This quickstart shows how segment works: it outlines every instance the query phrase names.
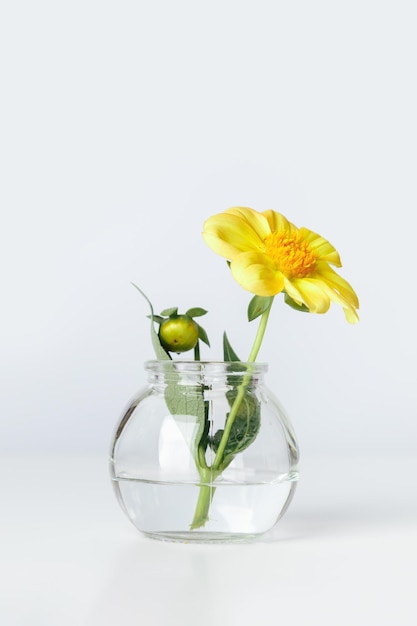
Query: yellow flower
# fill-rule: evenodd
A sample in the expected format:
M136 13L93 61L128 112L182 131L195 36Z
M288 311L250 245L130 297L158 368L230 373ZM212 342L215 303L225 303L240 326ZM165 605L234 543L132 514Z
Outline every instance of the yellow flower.
M343 307L347 322L354 323L359 320L357 310L359 306L357 295L349 284L329 266L341 267L340 257L335 248L321 236L306 228L298 228L287 220L284 216L271 210L260 213L252 209L243 207L234 207L211 217L205 222L203 236L207 244L218 254L231 261L230 268L233 276L242 287L258 296L272 296L285 291L298 305L304 305L313 313L326 313L332 301Z

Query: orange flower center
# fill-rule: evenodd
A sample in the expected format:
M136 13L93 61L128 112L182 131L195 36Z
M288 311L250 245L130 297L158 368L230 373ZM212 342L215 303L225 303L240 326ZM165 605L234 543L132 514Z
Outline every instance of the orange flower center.
M292 235L286 232L271 232L264 240L264 252L275 264L277 269L289 278L302 278L312 274L316 264L316 256L309 248L308 243L301 238L298 234Z

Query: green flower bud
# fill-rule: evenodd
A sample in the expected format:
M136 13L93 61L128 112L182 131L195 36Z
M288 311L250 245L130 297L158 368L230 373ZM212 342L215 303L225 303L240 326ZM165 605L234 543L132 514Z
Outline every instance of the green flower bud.
M185 352L194 348L198 342L199 336L199 331L197 323L190 317L186 315L172 316L161 322L159 332L159 338L161 343L165 350L178 353Z

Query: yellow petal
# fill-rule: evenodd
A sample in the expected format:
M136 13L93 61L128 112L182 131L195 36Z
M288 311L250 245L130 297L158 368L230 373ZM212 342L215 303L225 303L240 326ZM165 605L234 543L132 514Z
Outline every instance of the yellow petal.
M346 318L349 323L355 323L360 320L355 307L349 300L344 298L338 291L334 289L326 282L322 281L323 288L327 293L332 302L336 303L342 307Z
M204 224L203 238L212 250L221 256L231 260L243 251L261 249L263 244L262 240L254 229L243 218L233 214L224 212L210 217Z
M287 220L283 215L272 210L268 210L261 213L265 216L268 221L271 232L279 232L286 231L294 235L298 230L296 226Z
M357 301L356 294L344 279L339 276L329 268L328 268L339 281L339 285L347 285L351 291L346 292L346 297L339 291L341 290L334 287L337 283L335 279L334 284L317 275L315 278L307 279L316 284L317 288L321 289L324 294L326 294L329 300L342 307L346 318L349 323L355 323L360 320L356 310L356 305L352 303ZM299 283L304 283L306 279L302 279L297 282L297 287L300 287ZM322 311L315 311L310 311L320 313Z
M303 305L305 304L299 291L295 288L290 280L284 277L284 289L291 298L299 305Z
M244 207L233 207L226 210L225 213L237 216L247 222L250 226L257 234L262 241L266 238L271 231L269 226L268 221L262 214L250 208Z
M272 296L282 291L284 284L284 278L281 272L277 271L273 262L265 254L250 251L242 253L233 260L230 267L233 276L238 283L244 288L252 293L262 296Z
M339 293L344 302L355 308L359 308L359 303L357 295L349 283L338 274L326 263L322 263L318 262L316 268L316 275L322 278L329 287Z
M355 309L347 308L342 309L344 310L345 317L348 322L352 324L356 323L359 321L359 317Z
M302 279L297 279L290 281L292 288L297 291L301 300L308 308L311 313L316 313L321 314L328 311L330 304L330 298L326 290L323 290L320 284L312 278L304 278ZM287 293L292 294L288 292L286 283Z
M318 258L338 267L342 266L339 255L335 248L325 239L316 233L302 226L299 231L299 232L303 239L308 242L309 248L314 251Z

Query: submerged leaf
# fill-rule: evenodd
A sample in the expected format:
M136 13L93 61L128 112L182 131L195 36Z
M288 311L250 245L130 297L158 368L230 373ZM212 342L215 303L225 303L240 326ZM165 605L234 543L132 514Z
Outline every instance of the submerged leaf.
M169 412L173 416L189 447L198 468L200 467L198 452L199 446L205 438L205 446L207 446L207 438L208 426L207 422L208 406L204 399L204 391L202 385L181 384L182 373L175 370L175 361L171 364L173 368L167 377L167 384L165 390L165 399Z
M240 404L230 432L223 456L222 466L225 467L230 463L234 456L247 448L255 439L259 431L261 411L259 402L255 395L247 389ZM210 444L215 453L218 449L224 430L220 428L211 439ZM225 393L230 406L232 407L238 394L238 389L234 388Z

